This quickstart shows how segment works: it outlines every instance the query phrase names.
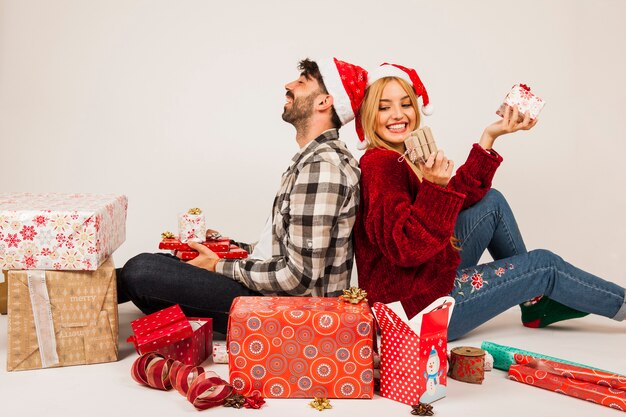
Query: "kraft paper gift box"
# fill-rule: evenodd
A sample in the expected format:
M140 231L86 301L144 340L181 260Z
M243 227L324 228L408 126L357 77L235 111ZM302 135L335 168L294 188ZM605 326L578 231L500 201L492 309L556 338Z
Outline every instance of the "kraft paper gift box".
M127 207L127 198L121 195L77 194L56 194L10 193L0 195L0 269L85 270L95 270L125 241L125 226Z
M309 398L316 397L339 398L373 398L373 316L367 303L351 304L336 298L308 297L238 297L232 302L227 337L230 382L238 393L245 395L257 393L266 398Z
M536 118L544 106L545 105L545 101L537 96L530 92L530 87L524 84L515 84L507 95L499 108L495 113L503 118L507 106L512 107L517 104L519 112L518 122L522 121L524 117L524 113L529 112L532 120Z
M8 320L7 371L78 365L116 361L118 357L118 322L116 280L115 270L112 260L108 259L97 271L46 271L36 270L8 271Z
M425 163L429 158L431 153L437 153L437 148L431 129L425 125L424 127L416 130L410 133L409 136L405 141L406 153L408 158L412 163L416 164L419 162Z
M454 299L450 297L441 297L409 321L400 302L388 304L374 303L373 310L381 332L380 392L382 396L410 405L433 402L445 396L447 387L447 328L454 304Z
M212 318L186 318L179 305L175 305L131 322L134 335L126 340L134 343L137 353L142 354L150 352L156 352L165 356L192 366L197 366L204 362L211 353L212 349Z
M2 271L2 276L0 276L0 314L5 315L7 314L7 295L8 297L7 288L7 273L6 271Z

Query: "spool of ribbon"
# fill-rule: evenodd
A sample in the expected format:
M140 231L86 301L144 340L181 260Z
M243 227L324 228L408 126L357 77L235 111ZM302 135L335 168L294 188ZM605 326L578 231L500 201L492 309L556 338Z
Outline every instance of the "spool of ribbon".
M484 379L484 363L485 351L479 348L471 347L457 347L451 350L449 376L454 379L464 382L481 384Z
M131 370L131 376L137 383L157 389L166 390L174 388L198 409L202 410L225 404L226 399L233 393L233 387L229 383L222 379L214 371L205 371L202 367L185 365L181 362L166 358L159 354L152 352L141 355L133 364Z

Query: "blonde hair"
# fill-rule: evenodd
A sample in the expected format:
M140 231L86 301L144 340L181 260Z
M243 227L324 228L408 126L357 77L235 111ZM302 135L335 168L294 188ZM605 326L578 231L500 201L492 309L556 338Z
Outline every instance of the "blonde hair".
M380 103L384 89L390 82L395 81L399 83L408 96L416 115L416 130L421 124L420 113L416 95L411 85L403 79L398 77L385 77L376 81L366 89L363 101L360 110L360 114L362 125L366 140L366 149L382 148L395 151L388 143L377 134L375 130L378 120L378 115ZM423 175L418 166L414 164L407 158L406 161L421 181Z
M364 97L360 110L360 115L363 129L367 143L365 149L383 148L397 152L382 138L375 131L378 120L378 115L380 103L384 89L390 82L397 81L407 94L416 115L416 124L415 129L419 128L421 120L417 97L411 85L402 78L394 77L385 77L376 81L367 88ZM417 165L413 164L408 158L404 158L421 182L423 174ZM457 251L461 250L461 241L454 236L450 236L450 245Z

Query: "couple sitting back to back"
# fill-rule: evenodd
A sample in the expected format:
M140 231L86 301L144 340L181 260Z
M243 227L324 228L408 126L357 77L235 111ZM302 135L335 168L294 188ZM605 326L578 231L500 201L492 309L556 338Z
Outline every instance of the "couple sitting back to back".
M299 149L283 176L267 225L256 245L243 245L251 254L246 260L224 260L201 244L189 244L201 254L187 264L168 254L142 254L130 259L118 273L119 302L132 300L146 315L177 303L188 316L213 317L215 330L225 334L232 299L242 295L338 296L349 286L354 250L357 264L359 285L367 291L369 302L401 302L410 318L439 297L450 294L456 301L449 329L449 340L455 339L518 303L521 308L523 325L540 328L555 322L594 313L618 320L626 318L625 289L579 269L546 250L527 251L512 212L502 194L491 188L491 181L503 158L491 148L498 137L536 126L527 114L518 120L518 108L508 108L503 118L486 127L478 143L472 146L467 160L452 176L454 165L441 151L432 154L426 162L415 164L402 156L405 152L404 139L420 125L418 96L427 114L430 107L426 89L414 69L386 63L370 72L336 59L313 61L306 59L299 63L300 77L287 84L283 120L294 125ZM340 127L355 118L357 131L366 148L359 166L337 134ZM495 261L477 266L483 251L487 250Z

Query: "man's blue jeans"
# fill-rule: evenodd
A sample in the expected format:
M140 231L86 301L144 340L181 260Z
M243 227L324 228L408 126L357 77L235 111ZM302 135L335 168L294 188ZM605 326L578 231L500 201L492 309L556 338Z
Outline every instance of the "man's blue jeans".
M623 321L626 316L625 289L614 283L609 282L575 267L550 251L540 249L527 252L512 211L501 193L492 189L481 201L460 213L455 228L455 235L461 242L461 264L458 270L451 296L455 298L456 302L449 328L449 339L454 340L499 314L514 306L538 296L543 295L574 309ZM476 265L485 249L489 251L494 261L486 264Z

